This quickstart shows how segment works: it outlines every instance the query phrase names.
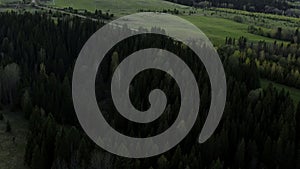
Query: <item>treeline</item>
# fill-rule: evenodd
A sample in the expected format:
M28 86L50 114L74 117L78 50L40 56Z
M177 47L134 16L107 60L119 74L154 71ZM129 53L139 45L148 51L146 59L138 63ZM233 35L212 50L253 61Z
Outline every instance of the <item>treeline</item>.
M20 14L12 12L0 14L0 39L4 45L0 45L1 65L4 69L9 65L18 65L20 72L20 80L14 108L23 110L25 115L29 120L29 134L27 140L26 152L24 156L24 163L32 169L96 169L105 168L110 169L129 168L136 169L140 168L151 169L197 168L222 169L254 169L261 168L270 169L274 168L291 169L300 167L299 161L300 125L300 103L297 109L288 93L283 90L278 92L271 84L267 89L260 89L260 70L256 62L256 54L269 48L263 48L265 44L253 44L249 46L246 39L233 40L228 38L225 45L220 47L218 51L225 68L227 79L228 95L224 115L220 124L213 137L203 144L196 142L210 106L210 84L204 67L191 50L184 45L163 36L140 36L126 39L110 51L101 65L97 76L96 87L96 92L99 108L107 110L105 117L109 123L119 131L128 135L141 136L157 134L167 129L174 119L180 105L180 92L173 79L162 72L152 70L144 72L135 78L132 84L132 101L135 106L143 110L149 106L147 93L157 87L165 91L168 98L168 104L162 118L150 125L142 126L123 120L116 112L111 104L109 85L113 71L120 62L129 54L140 49L159 46L164 49L168 49L182 58L191 68L197 79L201 93L201 103L199 116L195 125L189 134L178 146L166 153L152 158L144 159L130 159L118 157L103 151L99 148L84 134L79 125L72 105L71 88L71 81L73 66L80 50L86 39L104 24L70 17L64 17L53 20L49 14L37 13L28 13ZM276 44L277 49L272 49L284 58L289 51L287 46L281 47ZM248 52L249 56L244 62L242 52L250 48L253 52ZM1 101L4 106L10 102ZM239 55L236 51L242 51Z
M48 12L53 16L58 17L60 17L65 15L69 15L61 12L67 12L74 15L78 15L76 14L82 15L90 19L107 20L109 20L113 18L114 16L114 14L108 12L104 12L101 10L96 9L94 12L91 12L85 9L73 9L72 7L64 8L60 8L48 6L46 7L50 9ZM41 4L40 6L42 6ZM40 9L39 7L38 9Z
M237 40L233 38L226 38L225 44L231 47L234 52L234 56L238 58L242 62L247 63L251 61L249 60L254 60L259 71L261 77L269 79L282 84L297 88L300 88L300 77L299 73L300 59L300 44L286 44L274 42L273 44L269 44L263 41L256 43L247 42L247 38L242 37Z
M284 29L280 27L277 28L272 30L270 29L264 29L260 27L257 27L252 25L248 27L248 32L254 34L271 38L279 40L288 41L293 44L294 43L300 44L300 35L298 27L296 30L294 30Z
M101 10L96 9L94 12L95 13L91 12L90 12L84 9L85 10L75 9L71 8L73 7L67 7L69 8L65 8L62 10L75 14L82 14L87 17L97 19L107 19L105 20L112 19L114 16L114 14L108 12L104 12ZM57 9L61 9L59 8L54 8Z
M198 7L214 7L231 8L235 9L251 11L256 12L264 12L271 13L284 14L284 12L290 8L289 4L284 0L263 0L265 1L257 0L242 0L238 1L234 0L167 0L169 1L186 5Z
M168 13L176 15L177 15L181 12L177 9L175 8L173 9L168 9L158 10L144 9L139 9L138 12L155 12L164 13Z

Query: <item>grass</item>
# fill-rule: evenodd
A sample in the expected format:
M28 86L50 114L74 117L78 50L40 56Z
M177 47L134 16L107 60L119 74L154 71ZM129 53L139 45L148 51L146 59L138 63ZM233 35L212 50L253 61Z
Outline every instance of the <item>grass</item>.
M0 121L0 168L3 169L26 169L28 168L23 165L23 159L25 151L26 142L27 128L28 125L22 114L23 113L9 112L2 111L1 113L5 114L4 115L4 120ZM12 130L10 134L5 132L6 126L6 120L9 120L11 125ZM13 142L13 137L15 137L15 142Z
M276 20L279 21L277 20L282 20L292 22L298 23L300 22L300 18L293 17L281 15L270 14L254 12L251 12L240 10L225 8L216 8L216 10L225 12L234 13L242 15L254 16L258 18L259 17L267 18Z
M168 9L172 9L177 8L175 9L187 10L191 8L186 6L185 6L165 1L161 0L55 0L47 4L51 5L55 5L54 6L63 8L66 7L72 7L78 9L85 9L91 11L95 11L96 9L100 9L105 12L110 11L108 12L112 13L117 16L121 16L138 12L139 9L159 10Z
M237 39L242 36L246 37L251 41L259 41L263 40L267 42L273 43L274 39L261 36L249 33L248 34L247 28L248 30L248 25L243 23L239 23L232 20L217 17L211 16L192 15L190 16L181 16L185 19L196 25L198 27L206 34L213 43L213 44L217 45L224 44L226 37L229 36Z
M118 17L121 16L138 12L139 9L159 10L168 9L173 9L175 8L182 12L188 13L192 8L185 6L169 2L162 0L54 0L53 2L49 2L48 5L53 5L53 6L62 8L67 7L72 7L76 9L86 9L90 11L94 11L96 9L100 9L105 12L105 11L109 11ZM248 26L250 26L246 23L238 23L234 21L229 19L225 19L218 16L212 16L210 15L204 16L204 12L201 10L197 10L199 14L193 15L179 15L183 18L186 19L200 28L208 37L214 45L224 44L226 37L232 37L237 39L242 36L247 37L251 41L259 41L263 40L267 42L273 43L274 39L252 34L247 32Z
M300 90L295 88L286 86L281 84L276 83L272 81L264 79L260 79L262 80L260 82L262 87L265 88L270 84L268 83L272 83L274 87L278 89L279 90L285 89L285 91L288 91L292 99L294 100L295 104L298 104L300 100Z

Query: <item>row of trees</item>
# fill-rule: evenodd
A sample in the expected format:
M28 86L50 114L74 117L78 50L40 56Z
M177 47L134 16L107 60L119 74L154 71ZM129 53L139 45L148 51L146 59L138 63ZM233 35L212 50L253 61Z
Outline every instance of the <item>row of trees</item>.
M295 43L300 44L300 36L299 29L293 30L283 29L280 27L276 28L278 29L271 30L267 29L263 29L252 25L248 27L248 32L254 34L271 38L281 40L288 41L292 43L292 44Z
M157 12L164 13L168 13L176 15L177 15L181 12L177 9L176 8L172 9L164 9L159 11L155 10L147 9L139 9L138 12Z
M216 7L231 8L243 10L261 12L284 14L286 10L288 10L291 6L284 0L266 0L262 1L258 0L243 0L239 1L231 0L169 0L169 1L186 5L198 7L212 7L210 6Z

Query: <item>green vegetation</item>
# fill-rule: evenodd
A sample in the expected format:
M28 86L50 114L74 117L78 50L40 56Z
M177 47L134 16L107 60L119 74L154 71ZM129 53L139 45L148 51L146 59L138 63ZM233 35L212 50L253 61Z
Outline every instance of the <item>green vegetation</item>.
M256 59L269 60L271 55L277 58L283 58L287 55L295 53L291 46L287 49L286 45L257 43L252 45L244 38L238 38L234 41L230 38L221 46L217 49L223 62L226 73L228 92L226 106L222 120L213 136L202 145L196 142L210 105L210 84L204 67L191 50L183 45L165 37L156 35L134 36L121 42L111 49L101 63L95 83L97 100L106 117L109 124L119 132L134 137L144 137L153 136L166 130L176 119L180 101L180 90L172 79L168 77L165 73L141 72L141 76L137 76L131 85L132 89L131 94L136 97L132 102L136 107L143 108L148 107L148 94L152 89L161 88L167 96L170 103L162 117L150 125L136 124L127 120L111 107L113 100L106 94L110 92L110 77L116 65L128 55L143 48L150 48L161 47L163 41L164 49L180 56L195 74L196 79L201 90L201 104L198 118L194 129L178 146L162 155L147 159L131 159L118 157L100 150L84 133L81 129L72 105L72 70L77 56L85 41L103 24L99 22L83 22L77 17L57 17L56 23L51 18L52 14L48 12L43 15L39 13L1 13L0 37L2 41L0 47L3 54L3 60L0 64L2 68L0 82L4 84L19 84L2 87L0 103L3 107L11 105L22 110L26 116L30 117L26 148L23 162L32 169L65 169L69 168L88 169L108 168L112 169L129 168L133 169L146 168L170 168L174 169L181 168L233 168L247 169L249 165L256 169L263 166L267 168L290 169L296 168L296 159L300 158L300 153L294 151L296 145L300 147L300 135L296 135L300 130L300 117L297 121L294 114L300 115L300 105L297 113L294 107L294 102L289 96L273 87L260 90L260 72L278 79L293 82L300 76L292 76L288 79L280 79L289 75L291 66L282 67L288 75L279 76L280 69L263 63L261 67L256 66ZM16 122L6 118L12 123L12 134L17 131ZM295 55L295 59L290 59L290 63L294 63L300 57ZM230 20L216 18L225 22ZM17 39L15 34L10 32L18 32ZM224 25L229 26L231 22ZM12 99L21 97L23 99Z
M242 18L242 22L247 24L250 25L255 25L260 27L269 28L273 28L282 27L283 29L299 27L300 25L300 19L298 18L291 17L272 14L258 13L239 10L222 8L211 8L207 10L202 10L202 13L209 13L204 11L210 11L209 14L214 14L218 17L225 18L233 20L235 20L235 16L236 17Z
M5 131L9 133L10 131L11 133L12 128L11 130L11 125L9 121L10 120L7 120L6 125L6 130Z
M3 113L0 113L0 120L1 122L4 118Z
M299 19L268 14L252 13L237 10L217 9L200 10L159 0L98 0L94 1L82 0L57 0L46 4L61 8L70 7L74 8L46 11L47 7L36 7L44 8L44 12L14 12L0 13L0 51L2 58L0 65L0 106L23 111L21 113L3 112L3 121L0 114L0 169L24 169L23 162L31 169L65 169L69 168L84 169L108 168L112 169L127 168L135 169L144 168L172 169L183 168L205 168L209 169L224 168L267 168L290 169L299 168L300 150L300 75L300 45L288 43L263 36L257 35L259 28L268 33L275 28L274 38L289 40L282 29L295 28ZM147 95L152 89L162 88L168 99L169 104L162 117L150 125L136 124L124 118L112 107L113 101L108 94L111 88L109 80L118 64L128 55L143 48L153 48L160 47L181 57L194 73L201 93L201 104L198 118L192 131L178 146L160 156L147 159L129 159L115 156L101 150L84 134L76 117L72 102L72 70L77 56L86 40L105 23L94 21L81 21L89 15L94 18L107 12L118 17L143 10L157 11L174 9L179 10L178 15L198 26L215 44L226 71L227 85L227 101L222 120L214 134L206 143L200 145L196 142L210 105L210 83L203 65L190 49L164 36L150 35L130 37L116 45L101 62L95 83L97 100L108 123L119 132L134 137L144 137L153 136L166 130L176 118L180 102L180 91L176 83L163 72L147 71L143 72L132 81L130 93L136 98L131 101L136 107L146 108L148 104ZM181 31L183 24L176 22L173 28ZM249 33L249 25L255 25L258 29ZM75 11L80 13L83 17L72 17L63 15L75 15ZM92 14L83 10L93 11L100 10ZM299 38L295 30L293 38ZM28 119L29 126L23 117Z
M247 38L251 41L261 41L263 40L270 43L274 42L274 39L252 34L248 32L248 25L244 23L240 23L227 19L217 17L209 16L194 15L192 16L181 16L185 19L186 19L194 24L202 30L209 38L215 45L225 44L224 43L227 36L238 39L239 37L243 36Z
M28 168L23 165L26 142L27 130L28 122L24 119L23 114L24 113L14 112L1 112L4 116L6 120L9 120L11 124L13 124L12 132L10 133L5 132L6 130L6 121L0 121L0 168L3 169L26 169Z
M270 83L274 85L273 86L279 90L279 91L283 89L288 92L289 92L289 93L291 97L294 101L296 103L298 103L300 100L300 90L295 88L280 84L266 79L261 79L260 81L261 85L263 88L267 88L267 87Z
M248 32L249 23L257 23L257 19L253 17L254 15L250 15L249 12L231 9L214 8L209 10L198 10L194 11L191 7L180 5L174 3L161 0L131 0L127 1L117 0L108 0L88 1L76 0L72 1L62 0L57 0L53 2L48 2L48 5L61 8L70 7L77 9L85 9L90 11L94 11L97 9L101 10L104 12L109 12L113 14L117 17L138 12L138 10L145 9L149 10L160 11L164 9L178 9L181 17L191 22L200 28L209 38L215 45L219 45L224 44L225 39L228 35L233 38L239 38L241 35L247 38L251 41L259 41L263 40L267 42L273 42L274 39L258 35L252 34ZM280 18L280 24L285 25L286 22L297 22L299 19L283 16L279 16L271 14L251 13L265 21L261 21L258 23L262 23L266 22L265 26L276 23L274 20L275 19ZM236 15L241 15L246 22L240 23L236 22ZM197 14L188 15L189 11L193 11ZM287 24L288 27L292 25Z
M287 0L238 0L240 1L232 0L167 0L174 2L191 6L206 7L222 7L242 10L256 12L264 12L269 13L284 14L284 12L288 11L289 7L290 7L286 1Z
M22 0L0 0L0 5L3 4L17 2L22 2Z
M255 12L250 12L241 10L225 8L216 8L216 10L224 12L228 12L230 13L243 15L252 16L267 18L276 20L280 20L298 23L300 22L300 19L298 18L292 17L281 15L270 14Z
M259 41L263 40L267 42L273 42L274 39L254 34L247 31L250 24L252 24L263 27L277 29L278 26L285 27L291 27L299 24L300 19L296 18L271 14L267 14L243 11L241 10L221 8L211 8L208 10L196 10L194 15L187 15L190 11L194 11L194 9L190 7L173 3L171 2L160 0L130 0L126 1L120 0L100 0L90 1L76 0L72 1L68 0L56 0L52 1L48 1L46 5L62 8L71 7L80 10L87 10L93 12L97 9L102 11L111 13L118 17L121 16L138 12L140 10L150 10L157 11L178 9L182 17L188 20L200 28L209 38L215 45L219 45L223 44L226 37L229 36L233 38L237 38L243 36L249 39L249 41ZM7 2L12 0L0 0Z
M120 16L130 14L138 12L138 10L142 9L147 10L155 10L172 9L176 8L182 10L187 10L191 8L189 7L161 0L94 0L90 1L86 0L55 0L54 2L50 2L47 4L62 8L69 7L71 7L75 9L85 9L91 11L95 11L96 9L100 9L104 11L105 12L110 11L108 12L115 14L113 15Z

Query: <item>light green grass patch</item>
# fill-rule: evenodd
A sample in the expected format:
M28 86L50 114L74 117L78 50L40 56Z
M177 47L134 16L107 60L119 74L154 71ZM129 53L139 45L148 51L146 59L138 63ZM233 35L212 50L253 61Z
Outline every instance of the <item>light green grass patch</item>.
M194 24L202 30L215 45L218 45L226 43L225 42L226 37L230 37L238 39L238 38L242 36L246 37L249 41L265 41L271 43L275 41L274 39L248 33L248 25L243 23L238 23L234 21L227 19L217 17L209 16L197 15L194 15L190 16L181 16L185 19L186 19Z

